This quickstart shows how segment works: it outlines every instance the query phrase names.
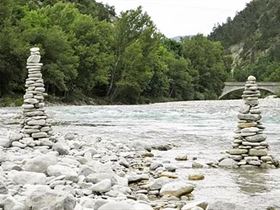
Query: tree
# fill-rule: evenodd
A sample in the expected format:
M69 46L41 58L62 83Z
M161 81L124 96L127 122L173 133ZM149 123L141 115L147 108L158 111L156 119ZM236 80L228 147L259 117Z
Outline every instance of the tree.
M149 16L145 13L143 13L141 7L139 7L135 10L129 10L122 13L120 18L116 22L114 34L115 34L113 46L114 54L115 55L114 62L110 72L110 81L107 94L111 99L118 99L120 95L126 95L131 98L133 94L137 99L132 99L136 102L148 83L151 78L152 74L153 55L159 43L159 38L154 25ZM130 97L126 94L132 95Z
M77 75L78 58L75 54L75 52L72 47L75 41L74 37L70 33L66 33L67 24L70 24L69 19L70 13L73 20L76 13L78 15L78 10L68 4L59 3L53 6L48 6L38 10L27 11L19 26L22 28L22 35L25 41L29 43L32 46L39 46L42 52L43 72L47 90L51 93L64 95L73 89L73 83ZM62 9L59 12L58 8Z
M188 39L183 40L183 56L191 61L191 68L198 72L197 76L194 76L194 87L199 96L203 94L203 98L208 99L214 99L218 97L221 91L228 72L225 68L224 57L224 50L221 43L211 41L201 35L198 35ZM199 99L198 97L195 98Z

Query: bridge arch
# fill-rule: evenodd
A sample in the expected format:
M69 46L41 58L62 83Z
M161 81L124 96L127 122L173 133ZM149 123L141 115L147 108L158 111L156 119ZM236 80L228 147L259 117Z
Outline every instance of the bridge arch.
M235 87L237 88L232 88L232 89L226 92L223 92L221 96L220 95L219 99L222 99L227 95L236 91L240 90L244 90L244 87ZM269 92L273 94L276 94L274 91L268 88L263 87L259 87L259 90L263 90Z
M227 95L231 93L239 90L243 90L244 88L244 83L240 82L225 82L225 85L222 93L220 97L218 98L220 99L224 98ZM280 89L280 83L264 82L260 82L258 85L259 90L263 90L269 92L273 94L275 94L279 93Z

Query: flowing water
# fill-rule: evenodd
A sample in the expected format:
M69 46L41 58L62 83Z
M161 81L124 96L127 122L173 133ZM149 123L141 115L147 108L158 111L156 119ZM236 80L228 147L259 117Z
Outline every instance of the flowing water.
M280 208L280 169L260 170L236 170L208 168L196 169L191 169L191 161L181 162L175 161L175 157L179 154L188 154L189 158L196 157L198 162L205 163L215 161L224 156L224 151L230 148L234 131L237 124L237 112L242 102L239 100L230 100L226 101L198 101L163 103L148 105L122 106L69 106L47 107L48 113L56 122L55 131L62 130L78 132L81 136L89 136L93 138L99 137L124 142L144 142L153 144L158 142L171 143L178 146L168 151L153 151L156 158L163 161L168 160L177 165L178 168L177 173L182 177L187 177L188 174L195 172L201 172L205 175L205 179L201 181L195 182L196 188L193 194L196 199L206 200L208 202L221 201L239 204L245 209L262 210L272 206ZM267 140L271 149L271 154L280 159L280 99L265 99L259 101L263 112L263 123L266 127ZM0 122L6 122L12 119L16 114L21 111L17 108L0 108ZM0 129L0 134L4 135L8 129L15 129L16 126L4 125Z

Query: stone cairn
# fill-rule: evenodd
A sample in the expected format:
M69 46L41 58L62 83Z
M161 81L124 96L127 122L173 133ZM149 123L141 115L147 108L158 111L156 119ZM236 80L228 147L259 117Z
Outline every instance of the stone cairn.
M26 90L24 97L24 102L22 106L23 110L23 119L21 132L22 136L19 142L13 142L14 146L24 147L25 146L47 146L52 147L51 135L52 137L52 130L50 121L47 116L45 112L44 96L46 95L44 86L44 82L42 78L41 68L43 64L39 62L41 58L39 48L30 48L31 54L27 60L28 77L25 84Z
M261 112L258 99L260 96L260 92L258 89L256 82L256 78L253 76L249 76L242 96L244 103L241 107L238 116L238 127L235 132L233 144L232 143L233 148L227 152L231 155L228 157L237 162L237 166L244 167L256 166L265 167L274 166L274 161L272 157L268 153L268 144L266 140L266 137L263 132L265 128L261 122Z

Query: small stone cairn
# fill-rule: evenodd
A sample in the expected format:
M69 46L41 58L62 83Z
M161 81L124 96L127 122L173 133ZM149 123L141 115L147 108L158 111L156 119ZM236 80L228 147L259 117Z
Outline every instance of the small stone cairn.
M260 96L260 92L258 89L256 82L256 78L253 76L249 76L242 96L244 103L241 107L238 116L238 128L235 132L233 144L232 143L233 148L227 152L231 155L228 157L237 162L237 165L241 167L248 167L252 166L259 167L274 167L274 161L272 157L268 153L268 144L266 141L266 137L263 133L265 128L261 122L261 112L258 99Z
M25 84L26 90L24 97L24 102L22 106L23 110L23 117L22 128L20 132L22 134L22 138L17 142L12 143L18 146L20 143L25 146L47 146L52 147L52 142L50 139L52 134L52 130L50 121L47 116L45 112L45 108L44 97L46 95L44 86L44 82L42 78L41 68L43 64L39 62L41 58L39 48L30 48L31 54L27 60L28 77Z

